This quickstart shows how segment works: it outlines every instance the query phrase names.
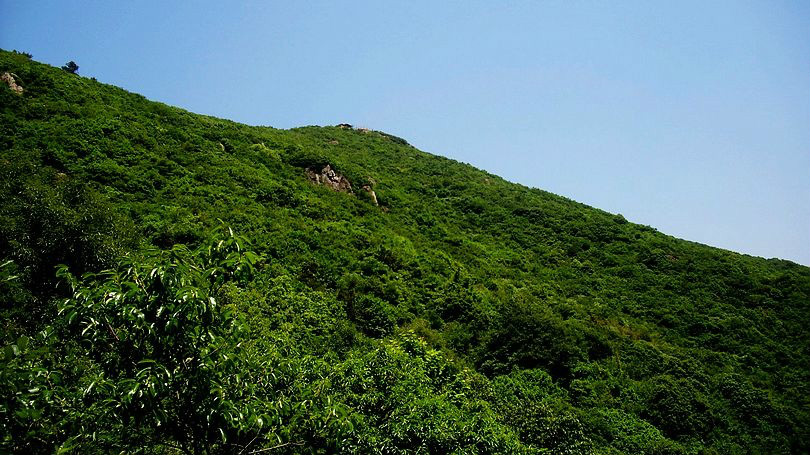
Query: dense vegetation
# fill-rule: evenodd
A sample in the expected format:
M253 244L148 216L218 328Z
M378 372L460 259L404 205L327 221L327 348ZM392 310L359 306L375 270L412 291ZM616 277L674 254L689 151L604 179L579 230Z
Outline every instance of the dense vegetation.
M679 454L808 453L810 445L810 269L787 261L750 257L678 239L562 197L512 183L462 163L418 151L399 137L346 127L307 127L288 130L248 126L184 111L32 60L27 54L0 52L0 73L13 72L24 94L0 86L0 344L0 451L6 453L348 453L442 453ZM354 193L337 192L308 180L306 171L328 164L351 181ZM379 206L360 187L374 188Z

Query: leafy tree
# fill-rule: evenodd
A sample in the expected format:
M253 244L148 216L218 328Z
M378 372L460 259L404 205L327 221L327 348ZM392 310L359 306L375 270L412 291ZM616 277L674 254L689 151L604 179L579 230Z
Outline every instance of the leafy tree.
M363 296L354 303L351 308L350 316L363 331L372 336L382 336L391 332L394 326L395 322L388 305L380 299L372 296Z
M17 54L26 57L27 59L31 59L32 58L32 54L22 51L13 50L11 51L13 54Z
M43 332L33 339L23 335L14 342L6 345L0 352L0 413L0 451L7 453L46 453L62 448L70 448L71 442L65 435L65 430L68 425L65 415L80 404L76 394L70 392L63 381L66 373L55 353L54 341L48 332Z
M79 67L74 61L70 61L61 67L61 69L67 72L72 74L76 74L79 68Z
M261 258L245 248L244 240L228 229L220 231L195 251L179 245L167 251L148 250L143 256L127 256L113 269L76 278L63 266L58 275L71 285L72 297L60 304L59 313L66 337L75 339L86 351L92 363L83 382L82 396L88 408L84 419L89 428L75 443L93 446L105 444L88 436L112 432L115 437L106 442L111 447L140 447L147 441L158 445L175 446L187 453L209 453L227 443L237 443L249 434L254 439L264 437L277 417L266 414L273 408L264 402L264 387L271 386L269 366L256 361L244 350L241 338L244 329L237 314L217 301L217 294L227 281L243 281L250 277Z
M605 445L623 453L645 455L645 454L656 455L685 453L685 449L674 441L665 438L656 427L634 415L619 409L598 408L587 414L585 418L590 435Z
M697 389L693 383L686 379L677 379L667 375L655 377L651 382L652 388L643 415L663 431L666 436L673 438L692 435L703 435L708 429L709 420L708 405L703 396Z
M526 368L545 368L556 379L564 379L569 377L571 368L575 362L585 357L583 350L579 345L578 334L572 332L565 322L547 306L543 303L518 295L501 309L499 319L489 336L485 353L481 362L481 367L485 372L507 373L515 367Z
M493 399L500 418L518 431L522 441L539 449L549 450L554 454L581 455L592 453L591 441L584 431L584 427L572 409L564 400L565 392L554 384L551 377L544 370L517 370L508 375L500 376L493 380Z

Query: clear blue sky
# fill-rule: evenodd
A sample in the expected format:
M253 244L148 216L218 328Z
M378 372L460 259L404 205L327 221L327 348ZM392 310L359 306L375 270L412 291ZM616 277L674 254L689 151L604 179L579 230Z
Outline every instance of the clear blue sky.
M763 257L781 257L810 265L810 1L551 2L232 2L0 1L0 48L29 51L38 60L57 65L76 60L80 73L182 108L252 124L280 127L347 122L402 136L423 150L464 161L514 181L544 189L616 213L679 237Z

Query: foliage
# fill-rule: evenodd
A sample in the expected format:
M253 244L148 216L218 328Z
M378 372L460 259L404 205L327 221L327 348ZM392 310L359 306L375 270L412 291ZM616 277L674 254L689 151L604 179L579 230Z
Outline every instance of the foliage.
M79 68L79 66L73 61L69 61L64 65L60 68L65 71L72 74L76 74Z
M810 451L810 336L810 269L787 261L756 258L676 239L625 219L546 192L517 185L458 162L424 153L385 132L339 127L307 127L288 130L249 126L191 113L30 60L25 54L1 51L0 70L14 72L26 90L21 97L0 86L0 336L3 346L0 368L0 451L12 453L141 451L149 453L248 453L259 450L280 453L804 453ZM373 185L379 207L361 193L339 193L308 181L305 169L330 164L356 188ZM251 239L251 249L223 224Z
M573 408L566 401L566 393L555 384L549 374L539 368L529 370L515 370L511 374L500 376L493 380L493 397L500 419L514 428L519 432L521 440L538 448L547 448L553 453L576 455L592 453L592 444Z
M80 282L63 266L57 274L71 285L73 297L60 304L59 317L68 325L69 337L77 339L97 366L93 379L84 391L84 398L93 403L90 411L119 428L146 427L153 434L175 441L183 448L198 453L219 433L225 442L229 433L250 432L255 424L260 429L261 414L266 407L239 398L257 399L253 390L262 383L249 373L263 366L246 364L251 358L241 350L239 334L240 326L232 311L219 305L215 296L226 280L248 278L259 257L243 248L240 239L232 234L224 238L214 237L211 242L192 252L182 245L165 252L151 251L140 259L125 258L115 270L85 275ZM120 435L123 441L139 434L126 431ZM128 441L133 447L142 441Z

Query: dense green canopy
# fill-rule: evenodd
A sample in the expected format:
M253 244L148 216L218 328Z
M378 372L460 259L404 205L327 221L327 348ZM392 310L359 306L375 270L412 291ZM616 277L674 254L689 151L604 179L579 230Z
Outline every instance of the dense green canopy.
M151 453L441 453L682 454L807 453L810 448L810 269L788 261L756 258L677 239L612 214L539 190L515 184L462 163L421 152L393 135L349 127L306 127L289 130L250 126L190 113L32 60L25 54L1 51L0 73L10 73L23 93L0 84L0 366L0 452ZM352 191L337 191L315 180L327 165L351 184Z

